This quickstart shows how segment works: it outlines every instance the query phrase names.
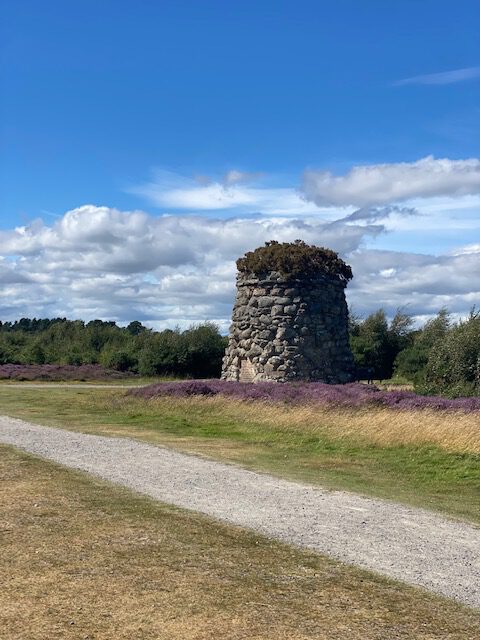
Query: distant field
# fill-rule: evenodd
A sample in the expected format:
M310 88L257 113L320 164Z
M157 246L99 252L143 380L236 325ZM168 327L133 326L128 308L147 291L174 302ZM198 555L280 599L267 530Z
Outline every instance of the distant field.
M0 384L41 384L47 382L61 384L78 384L85 383L92 384L138 385L138 386L151 384L155 382L174 380L168 376L143 377L128 371L124 372L106 368L99 365L64 365L52 364L34 365L2 364L0 368Z
M480 420L478 412L444 411L429 409L401 410L378 406L359 407L281 404L262 400L245 400L221 397L162 397L149 400L139 397L126 396L123 389L48 388L31 390L0 384L1 412L43 424L93 433L131 437L161 444L266 471L289 478L390 499L439 511L480 524Z
M383 640L388 638L419 640L474 640L480 636L480 613L433 595L270 540L236 527L216 523L204 517L161 504L113 486L2 446L0 450L0 572L3 578L0 593L0 626L2 640L59 638L68 639L122 640L164 638L184 640L219 638L246 640L341 638Z
M58 382L81 381L124 381L135 377L131 372L123 372L111 369L107 369L99 365L66 365L52 364L34 365L4 364L0 366L0 380L5 381L53 381Z

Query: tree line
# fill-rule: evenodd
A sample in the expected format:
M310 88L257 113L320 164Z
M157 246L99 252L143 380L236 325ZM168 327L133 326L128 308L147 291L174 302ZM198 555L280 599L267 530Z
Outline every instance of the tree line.
M156 331L147 328L135 320L125 327L118 327L115 322L96 320L86 323L80 320L23 318L14 322L0 322L0 364L98 364L121 371L131 371L144 376L165 375L202 378L219 377L227 339L221 335L217 326L210 322L194 325L183 331L179 329ZM400 309L390 322L381 308L362 320L351 313L349 328L351 346L357 368L371 370L373 378L385 380L393 377L413 384L416 391L423 394L476 395L480 394L480 313L473 309L468 318L455 323L444 308L421 328L414 328L413 318Z
M413 384L416 392L428 395L435 394L455 396L480 395L480 313L473 308L468 318L454 323L447 309L443 308L421 328L413 328L413 317L399 310L389 323L384 310L379 310L362 320L354 316L350 316L350 343L357 367L371 368L375 379L385 380L393 377Z
M105 367L122 371L131 371L144 376L167 375L183 377L217 377L220 373L221 363L227 340L221 335L217 326L208 322L191 326L188 330L168 329L158 332L147 328L135 320L125 327L120 327L114 322L96 320L86 323L80 320L23 318L14 322L0 322L0 364L99 364Z

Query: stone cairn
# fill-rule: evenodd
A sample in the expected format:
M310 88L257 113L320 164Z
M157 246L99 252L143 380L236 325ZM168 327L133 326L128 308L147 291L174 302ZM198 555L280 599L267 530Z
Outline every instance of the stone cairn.
M350 267L341 260L335 252L296 241L292 243L269 242L238 260L237 291L230 330L229 341L223 361L222 379L243 382L274 381L322 381L328 383L346 383L353 379L354 363L348 336L348 312L344 290L352 274Z

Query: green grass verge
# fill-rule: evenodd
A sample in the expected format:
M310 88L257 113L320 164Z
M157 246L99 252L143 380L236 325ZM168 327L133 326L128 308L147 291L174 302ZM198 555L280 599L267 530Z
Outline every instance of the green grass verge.
M197 400L161 401L150 404L133 398L125 401L122 390L82 389L18 389L0 386L0 412L45 424L92 433L126 436L201 454L297 480L393 500L434 510L480 524L480 455L450 452L436 446L381 446L359 439L333 437L331 429L313 434L301 429L287 431L275 425L245 419L237 404L230 409L226 401L219 412L214 404Z

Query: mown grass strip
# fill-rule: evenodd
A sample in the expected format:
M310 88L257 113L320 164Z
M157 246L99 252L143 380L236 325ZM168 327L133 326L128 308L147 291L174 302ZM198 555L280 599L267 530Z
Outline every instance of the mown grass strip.
M480 636L480 614L461 605L361 570L351 568L312 553L301 551L243 530L210 521L205 517L166 506L72 471L2 446L0 450L0 573L3 579L0 594L0 625L3 640L56 638L108 640L165 638L206 640L211 638L300 640L316 638L342 638L380 640L387 638L473 640Z

